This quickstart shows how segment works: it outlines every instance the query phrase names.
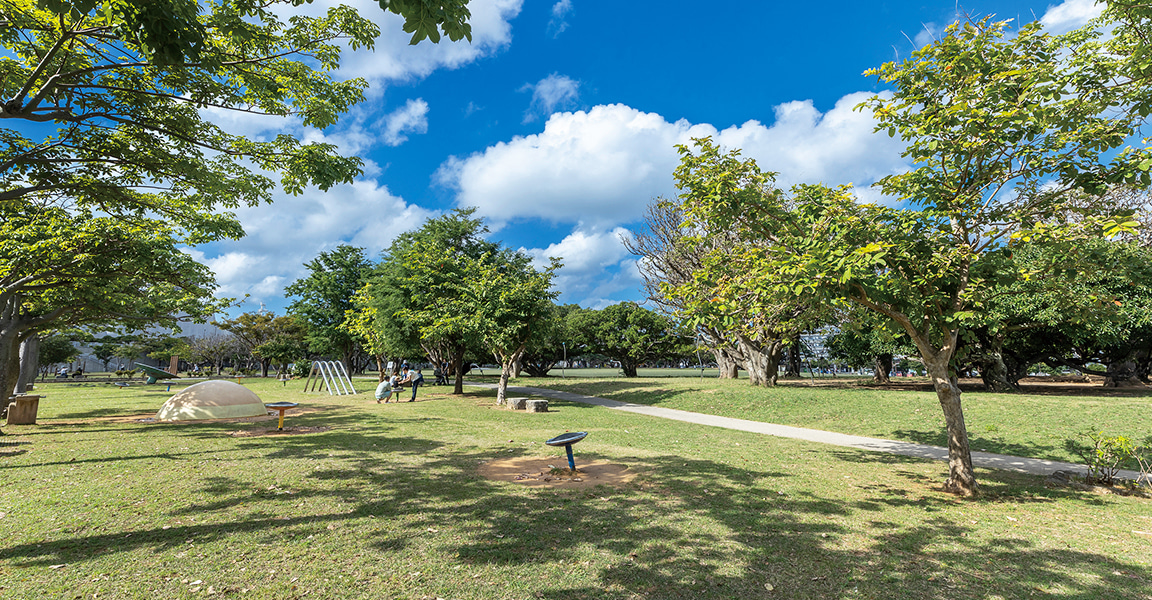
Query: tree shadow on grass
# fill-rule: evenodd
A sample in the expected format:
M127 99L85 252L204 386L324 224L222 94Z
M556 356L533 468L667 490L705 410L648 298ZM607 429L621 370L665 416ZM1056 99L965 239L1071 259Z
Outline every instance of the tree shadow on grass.
M109 417L126 416L131 416L132 413L126 415L123 407L110 407L108 408L100 408L77 412L61 413L55 415L50 419L55 420L72 420L93 419Z
M1077 462L1064 448L1046 444L1009 442L999 437L979 433L969 432L969 446L973 451L986 452L1011 456L1017 456L1057 461L1072 462ZM943 427L929 431L908 429L901 429L893 432L892 439L942 447L947 447L947 434L945 429Z
M899 482L864 482L866 500L851 500L834 485L812 491L786 492L780 485L787 475L772 469L750 469L705 459L663 454L629 462L649 472L642 482L621 489L549 490L481 479L475 466L497 454L493 448L451 448L436 440L341 431L317 436L245 439L241 451L267 458L269 464L336 452L342 460L307 472L290 491L218 475L204 477L204 488L214 502L181 506L169 514L216 517L218 522L88 534L0 548L0 559L18 566L83 563L98 555L145 549L168 551L194 541L200 546L240 535L275 546L340 525L357 528L358 547L374 549L380 560L395 559L398 552L430 552L465 565L482 565L528 573L562 565L582 570L586 583L540 581L527 584L536 597L568 600L572 598L888 598L1022 598L1040 593L1075 598L1146 598L1152 576L1150 569L1097 553L1044 546L1041 542L976 530L965 517L943 511L966 503L942 494L913 495ZM901 467L921 460L865 452L835 451L845 473L856 463L878 459L892 466L892 476L922 486L925 476ZM987 491L1019 499L1021 483L1036 480L1009 473L980 474ZM493 589L462 577L439 595L492 597ZM308 509L317 499L338 499L349 510L321 512ZM873 524L863 543L853 522ZM230 512L241 503L252 509L241 517ZM1073 492L1054 492L1072 499L1082 499ZM369 525L387 521L387 529Z
M651 381L635 381L613 379L581 382L564 382L550 379L547 386L536 387L529 385L510 386L510 390L517 389L547 397L535 390L560 392L602 398L617 401L648 405L658 405L665 401L689 393L693 393L692 389L675 389L653 388Z

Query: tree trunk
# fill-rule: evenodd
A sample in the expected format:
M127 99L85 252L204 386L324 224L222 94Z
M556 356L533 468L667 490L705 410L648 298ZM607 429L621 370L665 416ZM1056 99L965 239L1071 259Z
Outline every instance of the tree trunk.
M924 364L932 381L945 417L946 430L948 438L949 468L949 477L945 485L947 491L967 496L975 495L978 491L978 485L975 477L971 459L971 454L961 402L961 391L949 371L951 352L942 349L929 357L921 347L921 352Z
M4 413L8 406L20 375L19 338L14 330L0 332L0 414Z
M38 359L40 340L39 335L33 334L22 341L19 348L20 357L19 359L20 363L17 381L15 389L15 393L22 394L26 392L29 386L35 382L36 377L39 367Z
M802 378L801 367L801 339L799 333L792 338L791 342L787 347L787 359L785 363L785 369L784 378Z
M725 348L714 348L712 351L718 366L720 379L737 379L739 371L739 364L736 358Z
M744 366L749 375L750 385L772 387L778 382L780 361L783 355L784 346L781 340L774 340L764 343L758 343L745 336L739 336L740 351L744 358Z
M998 392L1003 393L1020 391L1018 387L1009 377L1009 370L1001 353L995 350L987 350L977 358L980 375L986 390L990 392Z
M552 361L536 356L522 354L520 363L526 373L532 377L550 377L549 372L557 363L557 361Z
M377 364L378 374L378 383L382 382L386 379L387 375L385 372L386 366L385 359L383 355L377 354L375 358ZM439 363L434 363L435 368L440 368Z
M625 377L637 377L637 367L636 363L628 361L621 361L621 369Z
M1137 363L1130 355L1122 360L1109 362L1107 366L1109 374L1104 380L1103 387L1126 388L1133 388L1146 387L1144 383L1139 379L1137 371Z
M879 384L890 384L890 374L892 370L893 354L879 354L874 357L874 373L873 382Z
M453 348L451 354L451 363L455 370L455 377L453 394L458 395L463 395L463 380L464 372L463 365L465 349L462 345L459 347Z
M520 357L521 355L519 352L513 364L514 377L518 379L521 377L522 366Z
M506 401L508 380L516 370L523 352L523 347L510 355L501 355L501 374L498 385L497 392L497 405L503 405Z

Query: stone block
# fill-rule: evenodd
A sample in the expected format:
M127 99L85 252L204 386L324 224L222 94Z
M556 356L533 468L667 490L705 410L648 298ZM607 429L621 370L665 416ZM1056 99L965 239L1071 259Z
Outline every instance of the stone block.
M13 397L9 405L6 424L13 425L36 424L39 400L43 396L35 395L22 395Z
M525 401L525 408L527 412L537 413L540 412L548 412L548 400L536 399Z
M509 410L525 410L527 398L506 398Z

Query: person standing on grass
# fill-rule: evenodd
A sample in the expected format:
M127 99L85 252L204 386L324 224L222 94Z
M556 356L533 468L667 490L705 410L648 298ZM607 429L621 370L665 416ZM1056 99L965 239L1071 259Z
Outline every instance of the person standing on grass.
M403 378L402 383L410 384L412 389L412 394L409 402L414 402L416 398L417 389L424 381L420 368L406 370L404 380Z

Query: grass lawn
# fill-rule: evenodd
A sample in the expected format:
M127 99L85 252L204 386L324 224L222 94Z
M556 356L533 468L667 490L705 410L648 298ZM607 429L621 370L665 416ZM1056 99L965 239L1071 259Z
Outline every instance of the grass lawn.
M904 391L858 386L859 381L846 379L838 386L827 386L825 381L813 386L810 381L784 381L776 388L751 387L745 379L739 381L682 377L596 378L523 378L511 385L538 386L641 404L852 434L947 446L943 417L934 391ZM973 450L1080 463L1080 458L1066 447L1067 440L1083 441L1079 434L1090 428L1139 440L1152 434L1152 391L1109 391L1102 388L1085 388L1081 391L1051 390L1035 386L1040 393L998 394L975 391L963 392L965 419Z
M588 599L743 598L1009 599L1040 597L1152 599L1152 500L1045 487L1039 478L978 469L986 494L978 501L961 500L937 491L945 471L941 464L656 419L585 405L551 402L553 413L525 414L494 408L489 390L452 398L431 387L420 402L378 406L365 392L353 398L301 393L302 384L244 379L266 402L289 399L315 411L289 415L286 426L330 428L306 435L243 437L274 422L139 423L170 395L160 386L45 384L39 425L6 427L0 450L0 525L0 598L301 598ZM577 447L577 459L611 461L642 473L633 483L621 489L551 490L486 480L476 474L477 465L499 457L563 455L542 441L567 429L591 432ZM664 381L654 403L688 402L693 393ZM843 397L905 409L904 401L847 389ZM746 387L718 387L717 398L749 392ZM929 427L928 416L922 426L905 411L903 428Z

